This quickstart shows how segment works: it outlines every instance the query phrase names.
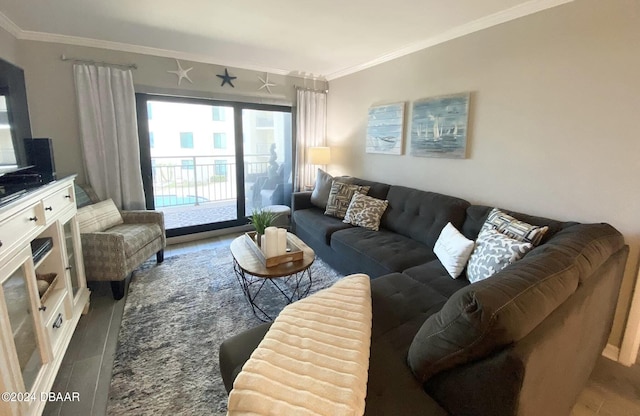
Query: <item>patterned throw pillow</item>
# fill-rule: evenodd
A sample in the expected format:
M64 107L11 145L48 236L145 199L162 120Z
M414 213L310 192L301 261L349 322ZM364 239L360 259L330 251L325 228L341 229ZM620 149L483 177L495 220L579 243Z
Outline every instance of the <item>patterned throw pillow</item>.
M547 226L542 227L531 225L525 222L520 221L496 208L494 208L490 213L485 222L481 230L492 228L507 236L519 241L532 243L535 246L539 245L544 235L548 230Z
M478 237L474 251L472 253L467 266L467 278L472 283L486 279L504 268L520 259L529 251L534 247L531 243L518 241L503 234L494 229L489 228L481 230Z
M381 218L388 205L388 201L375 198L355 192L353 196L345 215L343 222L369 229L374 231L378 231Z
M80 233L87 233L103 231L116 225L123 224L123 219L119 211L112 200L111 198L97 203L86 206L77 210L77 217Z
M336 217L342 219L344 218L354 193L358 193L366 195L369 190L370 186L361 186L353 184L348 184L340 182L334 180L332 184L327 203L326 209L324 214Z

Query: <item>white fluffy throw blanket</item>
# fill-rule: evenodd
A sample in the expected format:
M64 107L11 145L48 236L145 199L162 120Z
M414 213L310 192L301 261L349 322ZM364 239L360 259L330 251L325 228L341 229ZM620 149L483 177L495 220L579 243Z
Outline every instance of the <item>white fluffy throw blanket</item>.
M236 379L228 401L228 415L325 415L329 416L348 415L363 415L368 375L372 317L370 283L370 278L362 273L343 278L332 286L286 307L277 318Z

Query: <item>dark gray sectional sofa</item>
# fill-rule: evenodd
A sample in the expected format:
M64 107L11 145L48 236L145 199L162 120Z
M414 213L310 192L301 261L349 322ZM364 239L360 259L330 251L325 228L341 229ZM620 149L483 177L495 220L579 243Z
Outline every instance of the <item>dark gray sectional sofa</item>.
M506 211L520 220L549 228L542 242L520 260L485 280L471 284L463 277L453 280L434 254L433 247L443 227L450 222L468 238L475 240L492 207L472 205L461 198L347 177L340 180L371 186L368 195L390 201L377 232L343 223L312 204L310 192L294 194L292 219L295 233L314 249L317 255L342 273L368 273L372 279L372 341L365 415L568 415L577 397L585 386L596 360L607 343L628 251L621 234L608 224L583 224L555 220ZM269 327L265 324L225 341L220 350L221 371L227 389Z

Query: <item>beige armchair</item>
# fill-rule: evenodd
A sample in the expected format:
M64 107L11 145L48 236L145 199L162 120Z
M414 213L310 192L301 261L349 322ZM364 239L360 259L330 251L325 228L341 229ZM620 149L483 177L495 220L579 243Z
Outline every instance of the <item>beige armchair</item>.
M78 204L78 217L84 261L85 272L87 280L102 281L110 281L114 299L121 299L124 295L126 278L155 252L157 261L160 264L164 259L164 249L166 242L163 213L158 211L119 211L111 200L103 201L98 201L96 195L90 187L84 185L76 187L76 200Z

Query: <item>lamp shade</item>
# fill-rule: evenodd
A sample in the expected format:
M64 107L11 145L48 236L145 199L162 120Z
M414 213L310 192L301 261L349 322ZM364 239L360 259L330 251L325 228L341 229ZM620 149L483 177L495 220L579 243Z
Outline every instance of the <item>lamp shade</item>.
M330 163L330 147L309 147L308 150L308 158L310 164L319 165L326 165Z

